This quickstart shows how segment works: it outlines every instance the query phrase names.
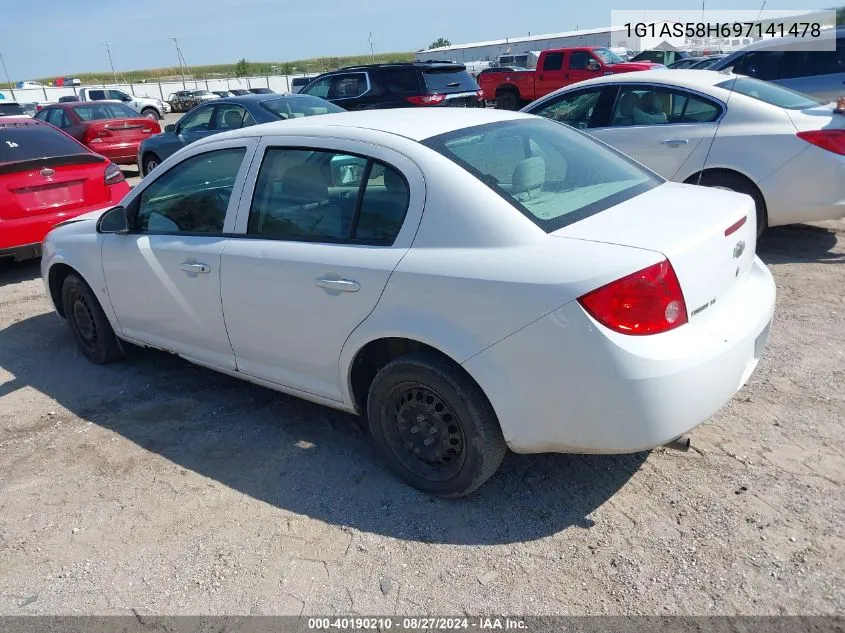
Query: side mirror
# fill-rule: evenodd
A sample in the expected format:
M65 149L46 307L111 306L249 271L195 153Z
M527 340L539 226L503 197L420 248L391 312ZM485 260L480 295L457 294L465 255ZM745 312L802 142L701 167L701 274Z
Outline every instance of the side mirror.
M121 97L121 101L125 102L129 102L132 101L132 97L128 95L124 95Z
M587 69L591 71L596 71L600 69L600 65L599 64L596 60L592 59L590 59L587 63Z
M164 131L167 133L175 133L176 131L176 125L174 124L167 124L165 127Z
M126 213L126 209L122 206L117 206L107 211L99 218L96 228L97 232L101 234L119 234L123 235L129 232L128 218Z

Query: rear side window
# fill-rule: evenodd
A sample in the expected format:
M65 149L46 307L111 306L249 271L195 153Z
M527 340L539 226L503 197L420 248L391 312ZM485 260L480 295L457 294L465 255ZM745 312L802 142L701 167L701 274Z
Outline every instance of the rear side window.
M25 110L20 104L16 103L0 103L0 116L20 116L25 114Z
M419 94L421 87L419 79L418 72L414 70L404 70L397 69L382 71L378 76L379 83L383 85L386 91L390 93L411 94Z
M25 161L48 157L64 156L90 153L84 147L63 133L53 128L41 125L29 125L20 127L8 128L0 127L0 163Z
M716 86L728 90L732 90L741 94L778 107L797 110L815 107L824 103L809 96L783 87L775 84L746 77L739 77L724 81Z
M103 90L88 90L88 96L90 100L106 100L106 92Z
M564 54L561 52L557 52L553 53L548 53L545 58L543 66L543 70L548 71L554 71L561 70L563 66L563 60Z
M495 123L463 129L428 139L423 144L451 159L497 193L544 231L551 232L621 203L659 185L662 181L622 155L600 145L585 135L565 126L545 120L521 120Z
M266 153L257 180L249 216L247 234L255 237L298 241L343 242L382 245L391 245L400 231L409 203L409 189L404 177L393 167L366 157L322 150L283 148L269 148Z
M452 66L445 69L434 68L425 70L423 76L427 90L431 93L444 93L476 91L479 89L476 81L465 69L455 70Z

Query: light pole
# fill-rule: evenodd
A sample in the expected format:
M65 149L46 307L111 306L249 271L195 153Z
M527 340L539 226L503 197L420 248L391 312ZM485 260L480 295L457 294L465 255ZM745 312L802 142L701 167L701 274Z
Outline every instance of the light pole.
M8 85L11 93L12 99L15 99L14 91L12 85L2 54L0 52L0 64L2 64Z
M370 32L369 36L369 40L371 51L371 58L373 63L375 63L374 56L373 40L372 36L372 32Z
M186 85L185 74L182 62L183 58L179 46L178 42L178 38L175 37L171 37L175 44L177 52L177 59L178 59L181 76L182 76L183 90L186 89Z
M110 51L110 47L108 42L104 42L108 55L113 76L114 83L116 86L118 82L117 79L115 69L113 64L112 57Z

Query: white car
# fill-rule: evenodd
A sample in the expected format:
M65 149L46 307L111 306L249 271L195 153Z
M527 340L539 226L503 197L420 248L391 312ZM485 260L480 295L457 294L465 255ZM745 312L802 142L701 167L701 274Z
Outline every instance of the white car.
M550 118L584 130L630 156L669 180L724 188L748 194L755 200L759 232L768 226L835 219L845 216L845 114L834 111L835 104L826 104L774 84L747 77L704 70L658 70L607 76L574 84L526 106L523 111Z
M723 406L750 377L766 343L776 295L771 274L755 255L756 225L752 200L731 192L667 183L620 154L567 127L524 114L482 109L439 108L338 113L249 127L199 140L171 156L129 193L120 207L71 221L50 232L43 245L42 276L48 293L85 355L98 364L120 358L123 341L170 351L192 362L331 407L366 415L376 444L391 466L411 484L430 493L455 497L472 491L496 471L506 451L611 453L640 451L677 439Z

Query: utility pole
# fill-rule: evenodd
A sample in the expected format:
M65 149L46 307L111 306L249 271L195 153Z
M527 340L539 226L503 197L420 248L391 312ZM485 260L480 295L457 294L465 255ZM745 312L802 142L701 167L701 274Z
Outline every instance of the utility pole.
M12 99L15 99L14 93L11 80L3 58L2 53L0 53L0 63L2 63L9 89L12 95Z
M183 89L186 89L186 84L185 71L183 67L183 58L178 42L178 38L174 37L169 38L174 42L176 47L177 53L177 57L179 64L180 72L182 76Z
M104 42L108 55L113 76L114 84L117 85L118 83L115 70L113 63L112 58L110 51L110 47L108 42Z
M757 17L757 21L759 22L760 18L765 7L767 3L765 0L764 1L761 7Z
M371 51L371 58L373 63L375 63L372 33L371 31L369 35L369 40Z

